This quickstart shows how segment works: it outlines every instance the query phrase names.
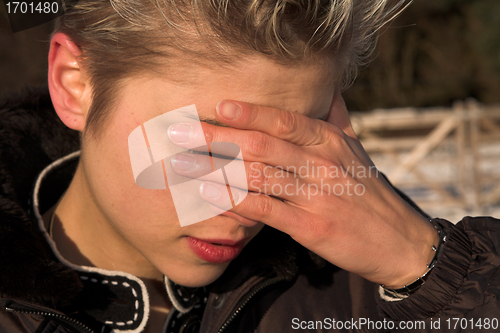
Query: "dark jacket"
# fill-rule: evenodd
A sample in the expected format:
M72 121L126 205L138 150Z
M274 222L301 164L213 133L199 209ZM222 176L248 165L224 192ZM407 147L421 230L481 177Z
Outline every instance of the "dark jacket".
M453 332L468 324L466 331L494 331L494 325L498 328L500 285L499 271L500 223L495 218L466 218L457 225L441 220L448 238L437 264L426 283L412 296L404 300L392 301L381 299L378 286L330 264L293 241L289 236L267 226L253 239L216 282L204 288L185 288L166 280L166 286L174 306L169 316L166 332L285 332L354 331L365 332L406 330L397 328L403 322L410 332L439 331ZM50 163L79 149L79 134L64 127L56 115L45 87L33 89L0 101L0 301L0 332L107 332L111 331L138 332L148 319L148 301L140 280L127 274L73 266L58 257L44 231L39 228L37 217L53 206L69 184L78 160L78 155L50 168L37 184L37 194L33 195L38 174ZM466 323L456 323L455 319L466 318ZM431 330L431 324L435 329L439 322L440 330ZM417 320L424 320L425 329ZM484 325L488 319L490 329Z

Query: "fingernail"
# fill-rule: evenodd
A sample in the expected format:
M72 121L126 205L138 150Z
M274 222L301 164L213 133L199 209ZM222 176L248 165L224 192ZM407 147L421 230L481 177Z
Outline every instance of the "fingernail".
M171 158L171 164L173 169L177 171L190 171L194 170L197 164L195 158L187 154L178 154Z
M200 187L200 191L202 195L203 196L210 199L216 199L220 197L221 193L218 187L213 185L209 183L202 183Z
M241 113L241 109L240 106L231 102L226 101L222 101L217 104L216 109L216 110L219 115L220 116L224 118L233 120L239 117Z
M172 125L168 128L167 133L171 141L175 143L186 143L190 141L193 137L194 132L191 126L187 124L181 123L180 124L176 124Z

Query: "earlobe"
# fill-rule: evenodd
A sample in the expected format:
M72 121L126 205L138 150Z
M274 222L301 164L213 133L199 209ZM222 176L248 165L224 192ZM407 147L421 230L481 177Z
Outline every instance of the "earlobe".
M55 109L58 115L64 124L72 129L80 131L84 130L90 98L90 85L84 70L81 66L80 59L81 52L79 48L66 34L60 33L56 33L51 39L48 63L49 64L48 75L48 82L51 98Z

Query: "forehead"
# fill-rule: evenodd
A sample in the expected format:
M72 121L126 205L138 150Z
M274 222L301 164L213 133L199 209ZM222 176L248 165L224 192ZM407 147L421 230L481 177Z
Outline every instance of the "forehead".
M247 56L227 65L181 61L169 64L158 71L157 75L133 79L126 90L125 96L135 95L135 100L140 100L149 106L143 110L149 118L187 105L196 104L201 120L214 123L214 118L215 107L220 100L230 99L278 108L293 112L298 112L314 118L324 118L328 112L336 87L336 71L332 63L327 61L316 61L300 62L288 65L279 64L261 56Z

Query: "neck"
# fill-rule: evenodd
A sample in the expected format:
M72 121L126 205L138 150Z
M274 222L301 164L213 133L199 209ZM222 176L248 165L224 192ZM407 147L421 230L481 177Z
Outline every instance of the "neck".
M163 274L159 271L124 239L116 231L98 208L89 191L79 165L70 186L55 206L45 213L42 218L62 257L73 264L83 266L99 267L107 270L127 272L141 278L148 291L150 302L150 313L148 323L145 329L145 333L161 331L167 315L172 307L163 282Z
M123 271L145 279L162 281L164 275L155 267L125 239L116 230L100 209L87 184L81 165L79 165L68 189L61 199L55 210L52 228L52 237L59 251L64 258L75 265L93 266L109 270Z

